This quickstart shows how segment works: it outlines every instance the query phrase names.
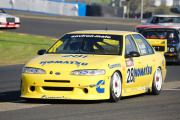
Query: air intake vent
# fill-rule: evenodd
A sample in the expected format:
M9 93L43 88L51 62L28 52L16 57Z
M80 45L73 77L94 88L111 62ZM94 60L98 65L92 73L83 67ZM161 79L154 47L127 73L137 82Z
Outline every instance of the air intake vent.
M44 82L52 82L59 83L57 82L62 83L70 83L70 81L68 80L44 80Z
M73 91L74 88L72 87L43 87L44 90L55 91Z
M163 46L153 46L156 51L165 51L165 47Z
M15 22L15 18L6 18L6 21L9 22Z

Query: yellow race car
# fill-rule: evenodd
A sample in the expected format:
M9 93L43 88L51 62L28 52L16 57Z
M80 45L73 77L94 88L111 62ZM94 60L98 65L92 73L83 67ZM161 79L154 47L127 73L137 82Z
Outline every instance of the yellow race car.
M135 32L102 30L92 30L88 31L77 31L65 34L47 50L42 49L38 51L38 57L33 59L27 63L23 69L21 87L21 97L24 98L51 99L59 99L82 100L100 100L109 99L116 102L122 97L134 95L149 92L155 94L159 94L162 88L162 84L166 75L166 64L164 56L162 52L156 52L141 34Z

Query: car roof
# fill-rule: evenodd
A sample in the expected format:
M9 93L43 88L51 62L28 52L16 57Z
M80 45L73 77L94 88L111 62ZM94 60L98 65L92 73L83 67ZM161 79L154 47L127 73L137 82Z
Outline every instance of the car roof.
M173 28L169 28L165 27L159 28L160 27L156 27L152 28L145 28L143 31L150 29L170 29L177 30L179 29Z
M83 30L81 31L76 31L68 33L69 34L103 34L116 35L120 35L133 34L140 34L138 33L129 31L125 31L111 30Z
M136 28L143 28L148 27L146 28L151 27L151 28L154 27L152 28L156 27L160 27L161 28L165 26L159 25L138 25L140 26L136 26Z
M154 15L152 16L159 17L180 17L177 15Z

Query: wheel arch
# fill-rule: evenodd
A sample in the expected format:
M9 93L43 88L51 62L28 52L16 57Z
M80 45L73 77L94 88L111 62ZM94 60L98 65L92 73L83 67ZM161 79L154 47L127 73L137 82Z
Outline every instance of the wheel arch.
M119 70L115 70L112 75L116 72L118 72L120 75L121 79L123 79L121 71ZM123 84L123 80L121 81Z

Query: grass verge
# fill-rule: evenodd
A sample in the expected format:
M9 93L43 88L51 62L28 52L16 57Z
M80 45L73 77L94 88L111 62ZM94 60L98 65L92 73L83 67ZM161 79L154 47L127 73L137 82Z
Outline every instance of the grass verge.
M0 65L5 65L20 64L24 64L28 62L31 59L37 56L37 51L40 49L48 49L55 41L54 39L46 37L36 36L26 34L22 34L7 32L0 31Z

